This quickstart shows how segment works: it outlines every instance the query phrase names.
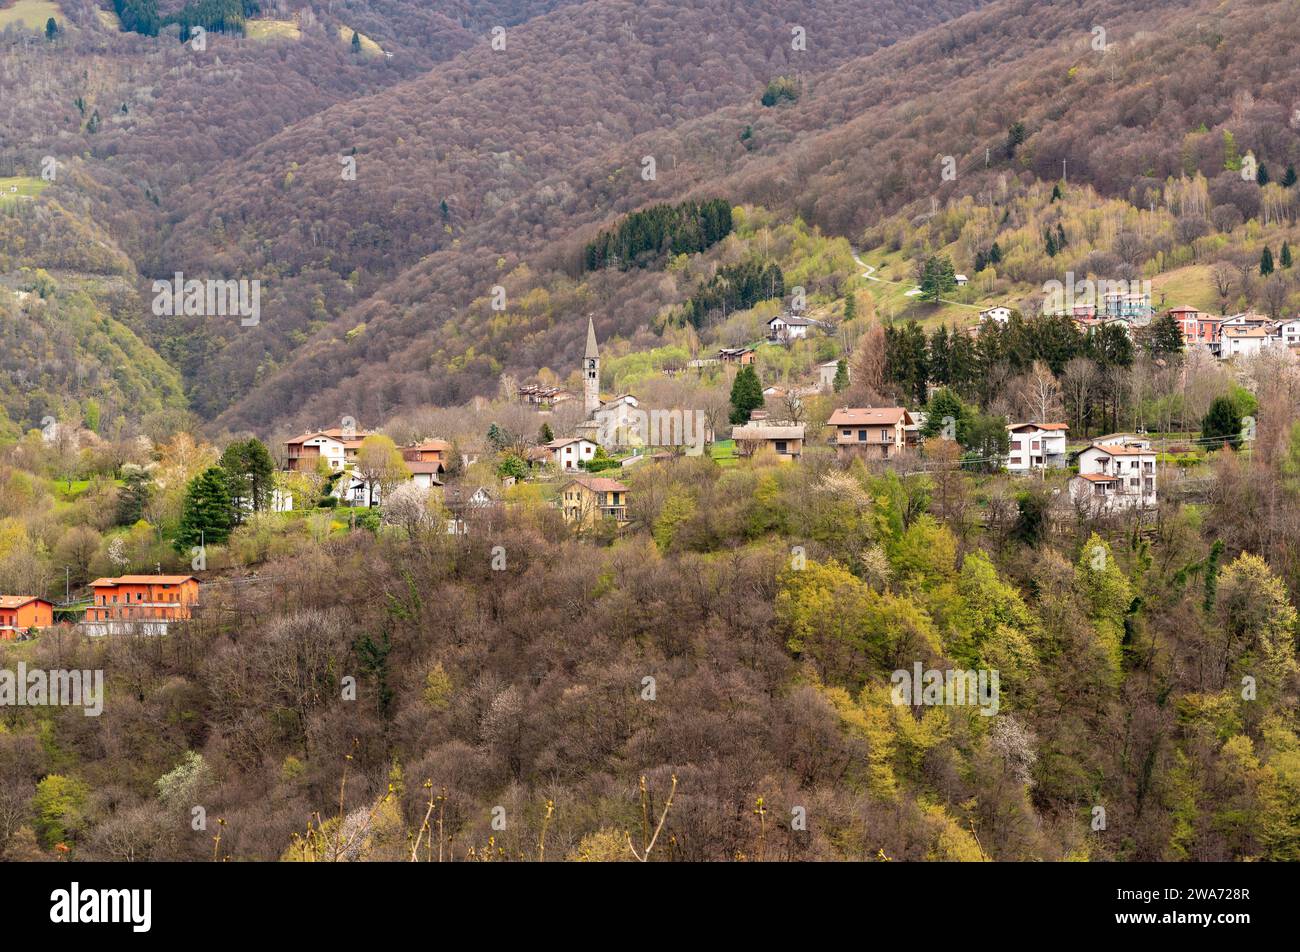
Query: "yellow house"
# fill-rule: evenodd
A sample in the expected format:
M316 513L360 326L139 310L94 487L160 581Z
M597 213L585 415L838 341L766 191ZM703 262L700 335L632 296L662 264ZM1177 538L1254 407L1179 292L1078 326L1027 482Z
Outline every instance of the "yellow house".
M614 479L596 476L585 476L572 479L563 485L560 498L562 512L566 521L584 527L590 527L600 518L611 517L621 524L627 522L627 509L628 487Z

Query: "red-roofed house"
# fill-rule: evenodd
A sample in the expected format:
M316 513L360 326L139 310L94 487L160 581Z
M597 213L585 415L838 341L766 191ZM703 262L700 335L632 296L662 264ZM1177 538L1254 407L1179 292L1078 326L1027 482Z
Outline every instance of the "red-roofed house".
M362 442L370 433L350 429L346 432L340 427L328 429L306 433L285 442L286 458L286 469L290 471L307 472L314 470L319 459L324 458L332 471L342 471L353 461Z
M408 462L427 462L438 463L444 471L452 450L452 444L448 441L437 439L427 439L405 447L401 450L404 460Z
M835 446L840 455L860 454L872 459L890 459L902 453L909 446L909 436L917 431L907 429L914 422L909 412L900 407L876 408L852 408L842 407L834 411L827 420L827 425L833 428Z
M1212 316L1190 306L1184 305L1170 309L1169 313L1179 325L1182 332L1185 346L1190 348L1195 345L1203 346L1217 353L1220 337L1220 328L1223 322L1223 318Z
M0 599L0 640L11 640L25 633L30 629L51 627L53 623L53 604L45 599L34 596L18 596L2 595Z
M1225 325L1221 329L1220 357L1224 360L1240 356L1253 356L1272 344L1272 338L1267 328L1263 326Z
M1150 508L1157 506L1157 493L1156 452L1149 447L1127 443L1113 443L1101 444L1095 442L1078 455L1079 475L1070 480L1070 492L1072 501L1085 504L1095 510Z
M86 622L163 622L190 619L192 607L198 602L199 582L191 575L128 575L115 578L101 578L92 582L93 603L86 613Z

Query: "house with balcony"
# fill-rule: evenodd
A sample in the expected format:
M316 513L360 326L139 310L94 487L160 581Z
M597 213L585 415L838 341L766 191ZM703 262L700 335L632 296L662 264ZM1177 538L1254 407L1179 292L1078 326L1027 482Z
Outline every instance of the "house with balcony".
M1220 358L1225 361L1237 357L1249 357L1257 354L1274 343L1274 339L1267 326L1228 325L1226 321L1221 331Z
M590 528L601 519L610 518L620 525L627 522L628 487L615 479L597 476L574 477L560 488L560 509L566 521L580 528Z
M786 342L807 337L810 329L816 325L814 321L791 314L782 314L771 318L767 324L769 331L769 339L778 342Z
M890 459L899 455L915 443L917 430L913 429L915 422L911 414L902 407L860 408L841 407L835 410L826 421L832 432L832 442L841 457L856 455L869 459Z
M1102 313L1107 318L1117 318L1138 326L1148 323L1154 315L1154 309L1151 304L1151 296L1150 291L1106 288L1101 295Z
M149 634L164 634L170 625L191 618L192 610L199 600L199 581L192 576L168 575L130 575L113 578L101 578L91 582L92 604L87 610L82 628L88 635L99 635L138 632Z
M1006 466L1007 470L1013 473L1023 473L1052 468L1064 468L1068 462L1066 447L1068 425L1063 423L1014 423L1008 425L1009 449Z
M1170 309L1167 313L1174 319L1181 329L1185 347L1189 349L1197 346L1205 348L1217 356L1219 351L1220 333L1223 318L1213 316L1186 305Z
M1272 335L1275 341L1283 346L1293 349L1300 346L1300 318L1294 318L1278 322L1272 329Z
M53 625L53 604L47 600L36 596L26 595L0 595L0 640L12 640L24 636L34 629L48 628Z
M285 469L289 471L302 472L314 471L319 460L324 459L332 472L342 472L354 460L363 440L371 434L363 431L336 427L328 429L306 433L285 442Z
M1108 443L1093 443L1078 455L1079 474L1069 481L1071 501L1097 512L1155 508L1158 502L1157 491L1156 452L1149 447L1124 442Z

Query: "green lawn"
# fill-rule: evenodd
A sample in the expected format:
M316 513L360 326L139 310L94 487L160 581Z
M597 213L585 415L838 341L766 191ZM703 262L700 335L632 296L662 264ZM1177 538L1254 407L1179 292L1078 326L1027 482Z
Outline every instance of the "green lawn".
M45 189L49 183L38 177L22 176L15 177L0 177L0 202L9 202L24 198L33 198Z
M297 23L292 20L257 19L245 21L245 34L248 38L258 40L290 39L295 40L300 38L301 32Z
M11 24L20 24L30 29L43 31L49 18L53 17L61 27L65 25L65 19L57 4L48 0L17 0L0 10L0 30Z
M729 439L712 443L709 449L711 458L719 465L724 467L735 466L738 460L735 450L734 440Z
M1207 313L1218 314L1221 308L1219 298L1211 280L1211 265L1193 265L1162 273L1152 279L1153 304L1157 304L1163 292L1165 305L1161 310L1184 305L1189 305Z
M357 31L357 35L360 42L362 52L367 55L373 56L382 55L383 51L379 44L364 34ZM338 34L341 40L346 44L350 44L352 36L354 31L349 27L341 25L338 30Z

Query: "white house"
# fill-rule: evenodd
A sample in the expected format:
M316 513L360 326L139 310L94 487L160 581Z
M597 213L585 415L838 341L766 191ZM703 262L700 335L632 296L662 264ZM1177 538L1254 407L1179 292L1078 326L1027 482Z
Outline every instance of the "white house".
M368 433L350 430L345 433L340 427L304 434L285 442L286 460L286 469L293 471L310 471L315 469L318 460L325 460L330 470L336 472L346 469Z
M785 341L806 338L809 328L814 324L810 320L792 315L778 315L768 321L769 337L773 340Z
M580 463L594 458L597 448L597 443L585 437L570 437L551 441L543 446L550 454L550 461L559 471L576 471L581 469Z
M1221 331L1221 344L1220 357L1225 360L1240 356L1251 356L1257 354L1264 348L1270 345L1272 339L1267 329L1262 326L1245 326L1237 325L1229 326L1226 322Z
M1271 323L1267 316L1251 312L1244 312L1223 318L1221 326L1225 328L1232 327L1250 328L1255 327L1266 327Z
M1095 442L1079 454L1079 474L1069 481L1072 502L1085 504L1095 511L1154 508L1157 504L1156 452L1149 447L1121 443L1101 444Z
M1010 472L1025 472L1048 468L1062 468L1067 464L1066 447L1067 423L1018 423L1008 425L1009 449L1006 467Z
M959 288L967 285L969 279L968 279L967 275L958 273L954 276L956 284Z
M1284 346L1291 347L1300 345L1300 318L1294 318L1289 320L1281 321L1274 327L1273 338Z
M1004 305L999 305L979 311L979 319L981 324L988 323L1006 324L1010 320L1012 309Z
M413 482L417 485L426 490L443 485L438 475L443 466L437 462L418 460L405 460L404 464L411 473Z

